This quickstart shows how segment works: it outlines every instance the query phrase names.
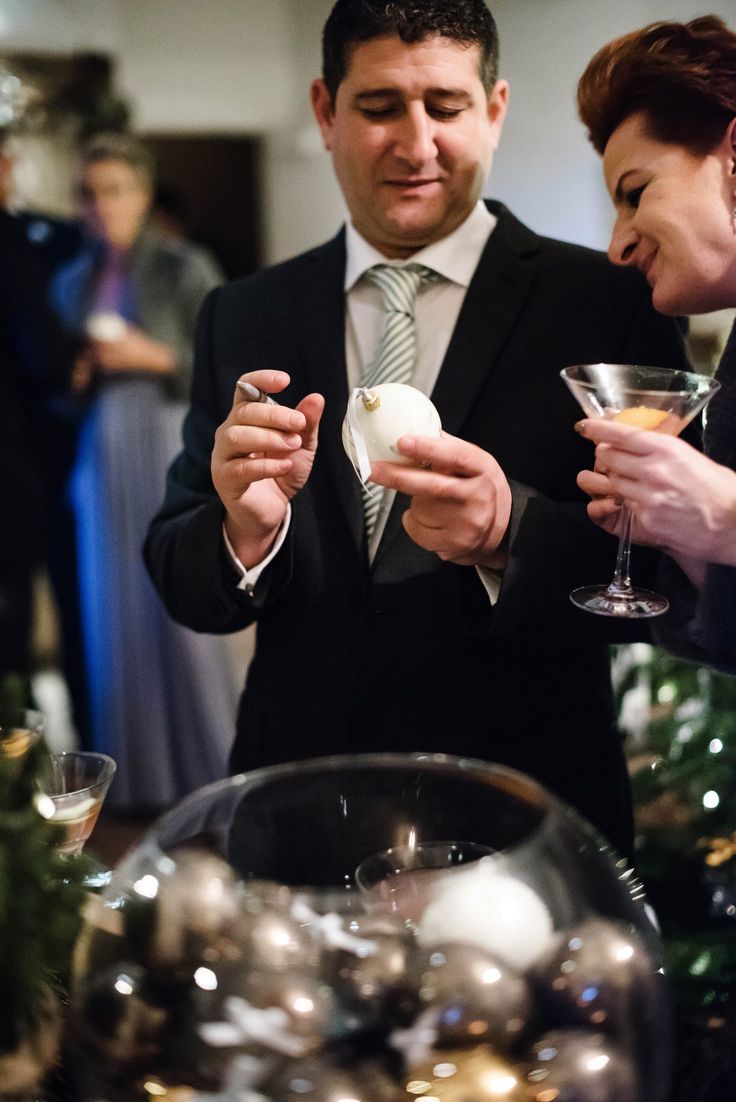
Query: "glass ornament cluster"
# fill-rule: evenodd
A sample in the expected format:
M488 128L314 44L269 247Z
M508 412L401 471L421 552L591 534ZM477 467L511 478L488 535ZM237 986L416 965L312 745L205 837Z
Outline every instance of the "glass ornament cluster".
M70 1020L71 1064L85 1099L125 1102L155 1098L247 1102L663 1102L668 1087L669 1023L658 941L634 874L573 811L523 774L481 762L427 755L367 755L324 759L263 769L203 788L164 816L123 861L105 892L93 900L77 950Z

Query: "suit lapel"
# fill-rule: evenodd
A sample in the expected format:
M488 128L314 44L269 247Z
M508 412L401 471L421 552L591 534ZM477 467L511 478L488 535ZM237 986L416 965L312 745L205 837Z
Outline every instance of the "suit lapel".
M480 392L492 374L502 370L501 357L502 349L532 286L536 271L533 259L539 250L539 238L498 203L488 204L498 221L482 254L466 295L456 326L431 397L438 410L444 431L462 437L462 427L472 410ZM401 517L407 506L406 497L398 496L391 511L374 564L402 529Z
M535 268L531 260L539 248L537 237L519 222L500 204L490 204L499 219L482 255L468 291L431 398L439 410L444 430L454 435L461 435L461 428L471 411L479 392L493 371L499 368L500 354L531 287L535 274Z
M297 351L309 389L323 394L326 402L321 424L317 462L314 474L328 476L333 482L356 549L360 552L363 542L363 511L359 483L342 446L342 423L347 406L348 394L345 349L345 237L343 229L334 239L305 257L306 270L300 269L295 283L296 321L298 329Z

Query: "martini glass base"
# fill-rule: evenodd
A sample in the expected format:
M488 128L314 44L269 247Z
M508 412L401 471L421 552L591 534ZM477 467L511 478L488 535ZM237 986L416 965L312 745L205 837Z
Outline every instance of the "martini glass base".
M668 600L655 592L639 588L618 592L609 585L590 585L575 589L570 594L570 600L579 608L598 615L630 619L651 618L666 612L669 607Z
M94 858L89 855L86 855L87 862L89 867L87 873L84 878L84 886L86 890L95 893L101 893L109 884L112 878L113 871Z

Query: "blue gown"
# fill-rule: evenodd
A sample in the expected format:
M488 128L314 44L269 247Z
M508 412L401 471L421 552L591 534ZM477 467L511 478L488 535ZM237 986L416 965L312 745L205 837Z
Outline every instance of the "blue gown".
M118 311L155 339L171 341L182 360L174 380L134 371L100 378L81 430L78 455L70 486L77 529L80 600L92 744L116 759L118 769L106 805L125 811L164 808L199 786L225 777L247 647L242 636L232 638L198 634L171 621L150 582L140 553L148 523L163 499L166 470L181 447L181 433L197 305L219 278L197 250L179 245L175 257L169 244L146 241L145 264L134 255L129 280L121 290ZM81 328L88 313L100 305L95 296L95 258L82 256L59 274L55 291L60 311L72 328Z

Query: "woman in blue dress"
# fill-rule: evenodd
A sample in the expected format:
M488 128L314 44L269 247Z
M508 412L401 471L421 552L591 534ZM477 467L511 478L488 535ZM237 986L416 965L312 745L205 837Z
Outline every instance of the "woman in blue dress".
M57 273L52 296L65 325L77 336L81 350L74 373L76 388L89 394L71 492L77 528L81 614L89 694L90 729L93 746L114 756L119 768L107 801L120 809L159 809L200 785L225 776L242 668L231 641L193 633L170 620L153 590L140 556L148 521L161 501L167 467L178 450L191 370L196 315L206 293L221 281L221 274L207 252L189 243L168 241L147 226L153 183L152 163L146 150L128 134L96 136L82 151L78 191L88 240L82 252Z

